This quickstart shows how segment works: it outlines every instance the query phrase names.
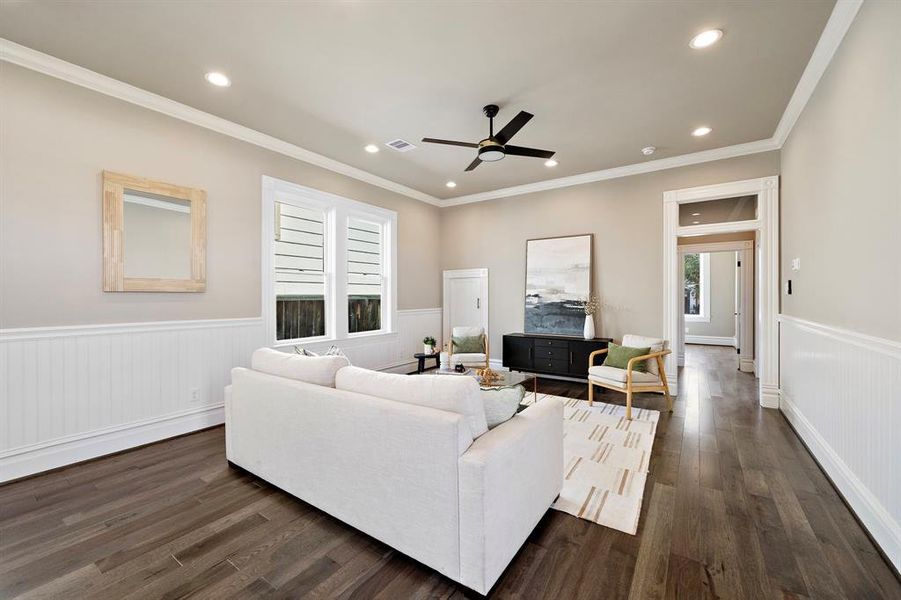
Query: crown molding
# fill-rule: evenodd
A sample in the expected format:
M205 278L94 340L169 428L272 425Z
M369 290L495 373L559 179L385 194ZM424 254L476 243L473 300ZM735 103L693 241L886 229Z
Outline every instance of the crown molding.
M814 92L818 83L828 67L864 0L838 0L835 5L808 63L789 101L773 136L781 149L790 133Z
M568 187L781 149L837 50L864 0L837 0L833 10L807 65L771 138L688 154L606 169L473 194L441 199L316 153L285 141L100 74L4 39L0 37L0 59L170 116L267 149L439 207L448 207Z
M561 188L680 167L780 149L774 138L762 140L661 159L548 180L447 199L443 201L443 206L452 206Z
M399 194L437 206L443 205L438 199L430 195L319 154L277 138L120 81L0 37L0 61L5 61L169 116L316 166L320 167Z

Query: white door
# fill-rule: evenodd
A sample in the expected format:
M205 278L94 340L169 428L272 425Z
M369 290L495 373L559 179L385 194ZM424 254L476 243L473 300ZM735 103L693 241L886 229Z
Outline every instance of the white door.
M443 332L445 341L450 339L452 327L482 327L487 333L488 329L488 269L444 270Z
M734 310L734 334L736 343L735 347L740 351L742 344L741 315L743 311L742 300L743 295L742 288L743 280L742 271L741 252L734 252L735 267L735 287Z

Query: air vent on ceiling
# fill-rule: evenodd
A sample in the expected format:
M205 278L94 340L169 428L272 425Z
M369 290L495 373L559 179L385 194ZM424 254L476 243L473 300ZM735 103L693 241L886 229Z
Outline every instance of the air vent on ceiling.
M399 152L406 152L412 150L416 148L416 146L402 139L396 139L386 143L385 145Z

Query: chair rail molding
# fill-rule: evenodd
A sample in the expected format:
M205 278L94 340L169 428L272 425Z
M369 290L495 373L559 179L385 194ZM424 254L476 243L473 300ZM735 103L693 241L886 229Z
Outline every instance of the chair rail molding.
M663 194L664 247L663 252L663 334L675 349L681 347L685 333L681 330L682 291L679 236L757 231L755 294L756 298L755 337L759 355L754 357L758 365L757 374L760 379L760 405L776 409L779 405L779 380L778 365L779 347L777 318L779 302L779 176L765 177L668 191ZM701 202L746 195L757 195L757 219L683 227L679 225L679 204ZM678 380L678 353L666 356L666 372L671 383Z
M901 569L901 480L896 475L898 458L901 454L901 405L898 401L898 391L901 387L901 341L889 340L787 315L779 315L781 330L781 411L880 548L897 569Z

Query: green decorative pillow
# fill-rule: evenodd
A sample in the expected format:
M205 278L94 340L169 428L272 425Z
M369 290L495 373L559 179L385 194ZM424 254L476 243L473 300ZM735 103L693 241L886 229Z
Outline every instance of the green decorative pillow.
M609 342L607 356L603 365L622 369L626 369L630 359L650 353L650 348L637 348L622 346ZM647 372L646 361L641 361L634 364L633 371L640 372Z
M473 336L471 337L453 337L454 352L459 353L484 353L484 350L482 336Z

